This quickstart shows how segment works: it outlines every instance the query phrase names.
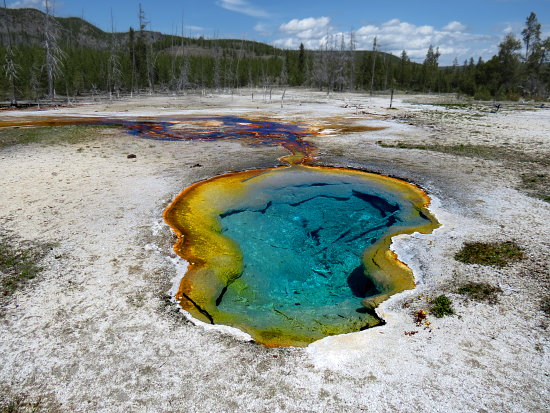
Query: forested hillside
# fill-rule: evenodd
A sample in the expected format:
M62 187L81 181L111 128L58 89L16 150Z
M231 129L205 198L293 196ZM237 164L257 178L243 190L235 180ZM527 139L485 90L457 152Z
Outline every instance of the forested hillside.
M422 92L454 92L474 96L480 99L516 99L523 97L547 98L550 87L550 39L541 40L541 27L534 12L528 17L522 36L523 43L512 35L506 36L500 44L498 54L486 62L474 59L448 67L439 67L439 52L436 46L430 48L422 64L411 62L404 50L399 58L377 50L375 38L371 51L357 51L349 38L334 36L319 50L283 50L262 43L243 40L191 38L148 31L144 13L141 9L138 27L122 33L107 33L79 18L58 18L35 9L0 9L0 57L2 64L0 83L0 100L6 101L52 99L72 99L83 94L109 93L114 96L157 91L179 93L194 89L231 89L248 86L271 88L293 86L306 86L328 91L359 90L387 90L391 88Z

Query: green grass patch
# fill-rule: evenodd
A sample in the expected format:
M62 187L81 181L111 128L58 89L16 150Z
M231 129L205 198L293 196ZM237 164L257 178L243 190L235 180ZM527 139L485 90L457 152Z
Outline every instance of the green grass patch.
M543 173L529 173L521 175L522 182L519 188L526 191L530 195L543 200L550 203L550 178L547 174Z
M435 317L440 318L444 317L444 316L456 314L452 306L452 302L448 297L444 295L440 295L431 301L430 313L434 315Z
M42 407L42 402L40 398L35 400L31 400L23 396L18 396L8 399L4 398L0 398L0 413L31 413L36 412L43 411Z
M498 147L479 145L446 145L398 142L396 143L386 143L378 140L377 145L387 148L412 149L434 151L459 156L514 163L533 163L545 167L550 166L550 160L547 156L530 154L504 147ZM516 188L531 196L542 200L546 202L550 202L550 175L538 171L533 173L529 173L521 175L521 184ZM529 168L533 168L530 164Z
M510 263L524 259L525 257L524 253L520 247L513 241L508 241L504 242L486 243L479 242L465 243L462 249L456 254L454 258L459 261L468 264L476 264L501 267L505 267Z
M99 131L112 128L115 126L103 125L65 125L67 126L13 127L8 127L0 128L0 149L10 146L21 144L29 144L33 143L48 144L78 144L97 139Z
M394 144L389 144L378 140L377 144L383 147L388 148L411 149L426 150L466 157L500 161L521 162L537 163L546 166L550 166L550 159L545 156L540 156L529 154L519 151L502 147L463 144L453 145L427 144L412 143L398 142Z
M0 240L0 284L2 296L8 296L12 294L27 282L37 276L42 269L39 263L46 254L53 246L53 244L46 244L26 243L29 245L16 246L14 242L3 236Z
M457 293L464 295L474 300L483 302L487 302L491 304L495 304L498 300L498 294L503 292L500 288L487 283L470 282L461 286L457 289Z

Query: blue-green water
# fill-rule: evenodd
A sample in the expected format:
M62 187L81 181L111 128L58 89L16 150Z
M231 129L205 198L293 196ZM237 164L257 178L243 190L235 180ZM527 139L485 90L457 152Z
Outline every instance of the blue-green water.
M282 318L311 330L324 329L327 325L352 324L351 331L379 322L361 306L361 299L379 293L363 267L362 256L365 249L402 224L406 215L406 226L422 223L423 218L417 214L412 223L410 218L413 205L381 185L353 176L312 171L286 172L261 180L261 185L251 184L253 197L221 215L223 234L237 241L244 258L244 269L241 278L229 286L217 300L219 311L234 314L259 328L264 325L277 324L274 320ZM321 320L318 327L315 320Z

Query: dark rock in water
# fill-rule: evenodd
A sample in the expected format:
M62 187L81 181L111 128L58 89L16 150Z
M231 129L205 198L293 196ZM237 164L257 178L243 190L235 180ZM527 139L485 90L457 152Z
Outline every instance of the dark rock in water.
M361 265L354 269L347 278L347 282L350 289L355 297L365 298L369 296L374 295L379 293L376 288L371 279L366 276L364 267Z
M129 154L128 156L127 154L127 159L134 159L138 157L134 154Z

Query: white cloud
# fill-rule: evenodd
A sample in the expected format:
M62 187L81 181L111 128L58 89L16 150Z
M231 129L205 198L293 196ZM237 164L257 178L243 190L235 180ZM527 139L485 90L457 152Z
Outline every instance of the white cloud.
M324 41L328 33L330 33L334 31L330 24L330 18L326 17L311 17L298 20L300 19L295 19L283 24L279 27L279 31L288 37L281 39L275 40L274 44L279 47L286 48L297 48L302 42L306 48L318 48Z
M467 27L463 24L457 21L453 21L449 23L443 28L443 30L450 31L464 31L466 28Z
M437 29L433 26L425 25L420 26L394 19L378 25L371 24L361 27L354 32L354 39L357 50L372 50L373 39L377 38L378 49L396 55L400 55L402 50L406 50L408 55L413 59L419 61L423 60L430 45L439 48L442 55L440 60L441 64L450 64L455 56L461 59L472 56L489 56L479 54L487 49L489 43L498 43L498 38L493 36L476 34L465 32L466 27L458 21L451 22L442 29ZM326 17L310 18L301 20L294 19L280 26L280 30L283 34L282 38L275 40L274 45L287 48L297 48L301 42L308 48L317 49L324 46L328 40L336 43L339 48L341 36L344 35L349 44L349 33L336 32L330 25L330 19Z
M252 5L246 0L218 0L216 4L219 6L228 10L240 13L254 17L269 17L269 14L267 12Z
M327 17L322 17L316 18L310 17L300 20L294 19L280 26L280 31L288 33L298 33L304 31L318 30L322 30L326 29L330 22L330 19Z

